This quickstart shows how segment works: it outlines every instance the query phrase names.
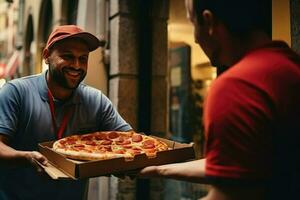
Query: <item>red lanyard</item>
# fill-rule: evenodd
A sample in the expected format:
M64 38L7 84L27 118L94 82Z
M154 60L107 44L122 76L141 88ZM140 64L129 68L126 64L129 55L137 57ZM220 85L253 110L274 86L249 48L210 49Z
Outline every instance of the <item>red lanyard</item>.
M63 117L62 122L59 128L58 129L55 116L55 112L53 99L53 95L52 95L50 90L48 88L48 95L50 110L51 111L52 123L53 127L56 132L56 135L57 139L61 139L62 137L63 132L64 132L68 122L70 116L71 116L73 109L69 108L67 112L65 113Z

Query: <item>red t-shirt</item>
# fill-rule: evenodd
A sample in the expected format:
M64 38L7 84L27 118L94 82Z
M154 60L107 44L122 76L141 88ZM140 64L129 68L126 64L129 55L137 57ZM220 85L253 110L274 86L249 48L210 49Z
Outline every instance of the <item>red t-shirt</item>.
M210 90L205 103L204 119L206 142L205 148L206 166L206 176L222 179L249 180L272 180L279 176L289 180L294 175L286 174L288 170L293 171L296 166L300 167L299 160L296 156L300 157L300 113L300 57L295 53L283 42L277 41L263 47L250 51L237 63L217 78L214 82ZM300 172L300 168L298 168L298 175Z

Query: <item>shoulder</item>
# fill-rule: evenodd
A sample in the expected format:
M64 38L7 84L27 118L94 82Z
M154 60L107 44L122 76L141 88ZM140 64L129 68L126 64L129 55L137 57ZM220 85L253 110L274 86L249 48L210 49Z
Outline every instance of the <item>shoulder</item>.
M8 85L15 88L20 90L21 89L29 89L33 86L35 87L39 85L38 82L40 79L42 75L40 74L36 74L38 75L33 75L24 77L11 80L12 81L7 82L7 86Z
M278 105L278 101L274 96L273 91L269 89L272 86L264 86L270 84L262 83L260 79L250 79L246 76L239 76L229 71L223 74L214 81L210 89L205 102L205 116L208 122L215 122L217 121L225 125L228 124L233 124L240 123L240 118L254 123L253 119L257 119L258 122L260 118L261 119L270 120L272 117L272 113L277 109Z
M272 97L275 98L279 97L283 95L285 90L296 84L300 85L300 57L288 47L281 44L276 47L268 47L255 50L247 54L237 63L230 68L219 77L215 85L219 88L223 89L230 90L240 87L248 89L252 88L259 92L263 92ZM243 93L243 89L239 92ZM275 43L273 46L277 45Z
M103 95L102 91L91 86L87 85L83 83L79 84L79 85L77 89L77 91L82 97L86 98L99 96Z
M86 103L91 104L98 104L98 103L102 104L108 102L109 102L109 100L102 91L98 89L82 83L78 86L77 90L77 94L80 96L80 100Z
M40 84L36 84L38 83L38 75L32 75L34 76L29 76L12 80L7 82L1 89L1 93L5 93L6 94L10 93L14 93L24 96L22 95L28 92L32 92L36 90L32 89L36 87Z
M262 48L257 49L250 52L244 56L241 60L236 66L239 70L240 76L244 73L252 78L251 75L255 75L259 79L263 78L266 80L271 80L277 78L283 79L288 76L294 77L298 76L299 79L300 73L300 56L296 53L284 43L279 41L276 41Z

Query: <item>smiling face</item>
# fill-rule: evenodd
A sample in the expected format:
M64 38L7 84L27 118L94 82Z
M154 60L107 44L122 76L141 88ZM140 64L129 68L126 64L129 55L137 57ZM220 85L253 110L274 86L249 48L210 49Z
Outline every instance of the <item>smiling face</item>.
M66 39L59 42L52 47L51 50L45 50L44 55L45 62L49 65L49 81L58 86L65 89L72 90L77 88L79 84L86 76L88 59L89 51L87 45L83 42L77 39L73 39L69 38L71 39Z

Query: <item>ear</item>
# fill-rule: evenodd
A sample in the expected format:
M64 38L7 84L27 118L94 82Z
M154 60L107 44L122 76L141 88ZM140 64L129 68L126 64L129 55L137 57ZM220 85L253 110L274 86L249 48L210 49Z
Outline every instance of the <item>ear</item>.
M46 64L49 64L49 50L48 49L44 49L43 52L43 59L44 59Z
M216 19L213 14L210 10L204 10L202 14L203 20L204 23L207 28L208 32L209 35L211 36L214 32L215 25L216 23Z

